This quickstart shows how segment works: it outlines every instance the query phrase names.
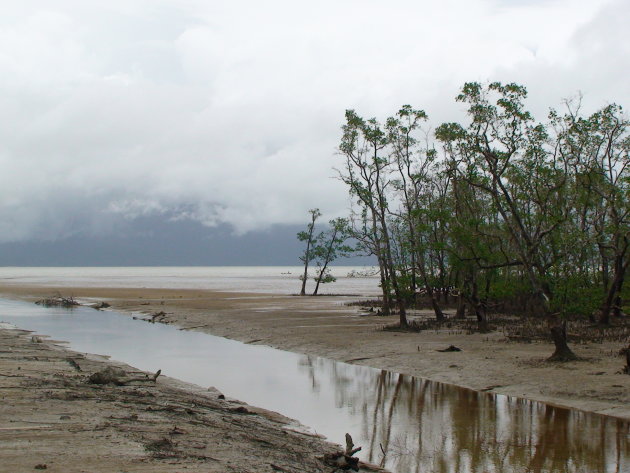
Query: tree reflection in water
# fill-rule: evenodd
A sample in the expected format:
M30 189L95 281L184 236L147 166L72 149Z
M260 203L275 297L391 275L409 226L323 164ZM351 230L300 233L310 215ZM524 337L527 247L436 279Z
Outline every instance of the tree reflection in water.
M629 437L629 423L621 420L490 393L479 392L390 372L336 362L316 357L304 357L300 364L308 368L309 381L316 390L323 381L330 382L335 392L335 407L347 410L358 422L360 432L351 432L357 445L363 445L362 459L399 472L467 473L471 472L594 473L630 472Z

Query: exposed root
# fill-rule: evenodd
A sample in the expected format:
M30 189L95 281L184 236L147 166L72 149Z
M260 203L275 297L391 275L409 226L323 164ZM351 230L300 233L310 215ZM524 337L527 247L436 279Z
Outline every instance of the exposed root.
M324 461L331 466L335 467L335 471L339 469L346 471L348 470L359 471L359 458L352 456L360 451L363 447L354 447L353 441L351 435L347 433L345 434L346 442L346 447L345 451L341 451L325 455L324 457Z

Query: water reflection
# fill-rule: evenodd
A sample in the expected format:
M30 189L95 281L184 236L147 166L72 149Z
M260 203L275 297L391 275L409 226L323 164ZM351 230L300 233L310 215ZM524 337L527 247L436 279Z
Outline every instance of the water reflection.
M629 424L619 420L488 393L482 393L389 372L237 342L196 332L178 330L172 326L142 322L123 315L82 308L71 311L36 306L19 302L0 300L0 319L70 343L71 348L81 352L102 353L151 373L161 369L163 374L202 386L216 386L226 395L297 419L335 442L342 442L346 431L351 433L357 445L363 446L362 458L399 473L523 473L623 473L630 472Z
M304 357L300 363L305 369L315 390L327 379L334 386L336 406L344 406L359 420L360 432L354 432L355 443L364 446L363 459L400 472L466 473L471 472L563 472L606 473L630 471L629 452L629 424L620 420L489 393L483 393L385 371L356 370L357 367L313 357Z

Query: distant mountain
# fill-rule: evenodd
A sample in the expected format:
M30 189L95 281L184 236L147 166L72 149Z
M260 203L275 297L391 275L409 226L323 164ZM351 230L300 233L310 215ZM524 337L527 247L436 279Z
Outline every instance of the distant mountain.
M76 236L61 240L49 241L26 241L0 244L0 266L208 266L231 265L301 265L298 257L303 250L302 243L297 240L296 235L305 226L291 225L275 225L266 230L236 235L230 226L206 227L194 221L167 221L151 217L130 221L123 230L114 235L100 236ZM336 264L354 265L375 264L371 258L356 257L337 261Z

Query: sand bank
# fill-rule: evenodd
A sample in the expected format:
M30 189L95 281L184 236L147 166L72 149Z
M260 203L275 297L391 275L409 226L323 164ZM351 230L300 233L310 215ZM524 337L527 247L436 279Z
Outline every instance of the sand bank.
M0 327L0 465L0 471L15 472L44 470L54 472L173 472L178 471L203 472L330 472L332 467L324 461L325 455L339 451L337 447L316 436L301 432L298 423L278 414L225 398L214 388L206 389L161 376L154 382L132 367L100 357L73 352L54 342L5 325ZM122 370L125 385L101 385L88 382L89 376L108 367Z
M573 346L574 351L583 360L561 364L544 362L553 351L551 343L510 343L502 333L481 334L449 329L416 333L403 333L380 330L385 324L395 322L395 317L387 318L361 314L359 307L349 307L344 304L356 298L338 296L314 297L171 289L124 288L36 287L5 285L0 290L5 296L34 299L49 296L59 290L86 302L106 300L117 310L137 315L166 314L159 319L187 330L196 330L250 343L262 344L286 350L385 369L479 390L485 390L630 419L630 376L621 373L624 360L617 354L628 342L608 342ZM462 348L461 352L444 353L436 351L452 345Z

